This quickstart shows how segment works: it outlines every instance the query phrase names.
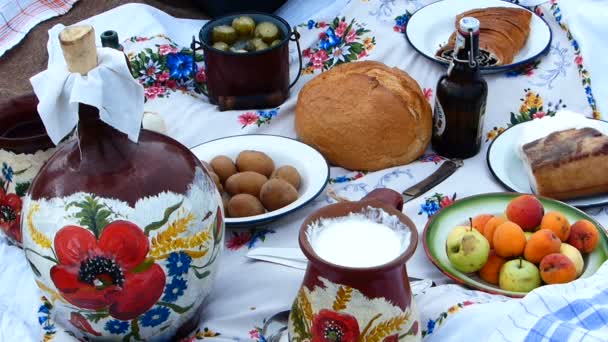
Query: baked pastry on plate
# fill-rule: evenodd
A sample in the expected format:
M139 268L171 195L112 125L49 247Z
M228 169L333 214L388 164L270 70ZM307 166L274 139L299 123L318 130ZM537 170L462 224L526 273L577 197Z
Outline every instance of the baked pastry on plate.
M595 128L585 127L576 129L568 129L551 133L544 138L538 139L523 145L523 160L528 172L533 190L540 195L562 200L594 195L608 192L608 137Z
M466 11L456 16L455 21L456 29L461 18L466 17L474 17L480 21L480 35L479 40L480 56L483 58L482 65L503 65L510 64L514 58L525 45L529 35L530 31L531 12L525 9L504 7L489 7ZM456 37L456 32L453 32L447 43L438 50L437 55L439 58L451 59L451 55L454 48Z

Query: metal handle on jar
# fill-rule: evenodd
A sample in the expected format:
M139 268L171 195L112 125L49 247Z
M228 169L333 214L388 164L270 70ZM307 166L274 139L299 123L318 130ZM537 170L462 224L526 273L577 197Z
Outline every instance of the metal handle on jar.
M198 50L202 48L202 44L200 42L196 41L194 34L192 37L192 42L190 46L190 47L192 51L193 70L191 71L194 71L194 67L196 64L196 50ZM197 82L193 82L194 86L198 88L205 96L209 97L208 91L207 91L206 87L198 86Z
M300 36L299 31L298 33L296 27L294 27L289 39L291 41L295 41L297 46L298 57L299 61L299 65L298 72L296 77L289 86L289 88L291 88L296 84L300 77L302 72L302 66L303 64L301 50L299 42Z

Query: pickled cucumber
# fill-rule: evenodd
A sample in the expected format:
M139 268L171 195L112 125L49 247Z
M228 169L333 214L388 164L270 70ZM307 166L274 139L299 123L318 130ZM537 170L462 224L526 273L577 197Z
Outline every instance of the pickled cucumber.
M213 48L223 51L228 51L229 47L229 45L224 42L217 42L213 44Z
M240 37L251 37L256 27L255 22L251 17L245 16L235 18L232 22L232 26Z
M232 27L227 25L220 25L212 28L212 42L215 43L219 42L223 42L229 45L233 44L237 39L237 34L236 30Z
M261 38L265 43L269 44L276 40L281 38L280 33L278 27L274 24L270 22L261 22L256 26L254 34L256 38Z
M258 51L263 50L269 48L268 44L267 44L260 38L254 38L249 41L249 45L252 51Z
M276 40L274 40L270 45L270 47L273 47L278 45L283 41L279 39Z

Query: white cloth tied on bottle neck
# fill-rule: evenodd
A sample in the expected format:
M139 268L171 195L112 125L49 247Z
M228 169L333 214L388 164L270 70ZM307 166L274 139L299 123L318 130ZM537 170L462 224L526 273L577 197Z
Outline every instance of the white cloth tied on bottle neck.
M78 103L90 105L99 109L100 119L109 125L126 134L132 142L137 142L142 122L144 99L144 88L132 76L127 66L124 54L120 51L109 48L97 48L98 65L85 75L70 72L63 58L49 59L48 69L34 76L30 80L39 102L37 109L44 124L47 132L53 143L57 144L72 131L78 122Z

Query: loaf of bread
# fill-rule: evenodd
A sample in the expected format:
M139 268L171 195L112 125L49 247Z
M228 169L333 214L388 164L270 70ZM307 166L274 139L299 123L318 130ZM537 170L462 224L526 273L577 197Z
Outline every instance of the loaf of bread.
M524 163L527 168L532 186L532 190L541 195L562 200L594 195L608 192L608 137L595 129L587 127L588 128L570 129L554 132L543 138L535 140L523 146Z
M431 138L432 120L431 108L417 82L405 72L396 68L391 68L379 62L365 61L342 64L321 74L306 84L299 94L296 110L295 127L299 139L320 151L330 163L347 169L373 171L408 163L416 159L425 151Z

